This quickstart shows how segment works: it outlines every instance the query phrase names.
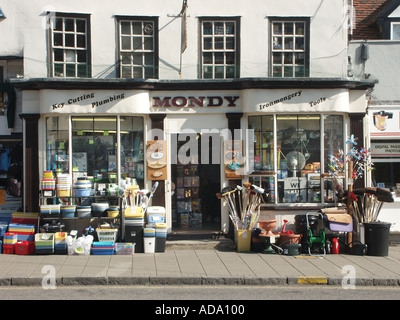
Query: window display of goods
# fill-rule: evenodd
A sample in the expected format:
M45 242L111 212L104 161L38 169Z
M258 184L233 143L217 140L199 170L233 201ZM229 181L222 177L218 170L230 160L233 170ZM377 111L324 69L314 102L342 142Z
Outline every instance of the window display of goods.
M115 243L117 238L118 230L119 229L113 228L115 229L109 228L97 228L96 230L99 242L111 242Z
M76 205L61 205L60 209L61 217L64 218L74 218L76 213Z
M109 203L107 202L95 202L91 204L92 214L95 217L100 217L105 216L105 212L109 207Z
M77 206L76 210L78 219L79 218L90 218L91 214L91 206Z

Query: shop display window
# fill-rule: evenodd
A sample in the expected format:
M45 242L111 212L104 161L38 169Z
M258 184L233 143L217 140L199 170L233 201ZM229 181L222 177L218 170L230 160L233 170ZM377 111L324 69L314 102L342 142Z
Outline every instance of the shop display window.
M69 117L48 117L46 123L47 130L46 133L47 142L46 145L47 146L46 153L47 158L46 163L46 170L50 170L59 173L68 173L69 169L69 125Z
M329 160L332 155L343 156L343 115L324 115L314 114L306 115L289 114L285 115L249 116L249 128L254 130L254 160L253 171L250 175L250 182L265 189L268 194L268 203L323 203L336 201L335 193L338 186L343 184L343 178L329 176L325 179L323 173L329 173ZM323 140L321 136L321 130L324 134Z
M106 116L92 117L74 116L70 118L66 117L49 117L46 121L47 126L46 130L47 142L45 169L57 173L72 173L74 181L79 177L86 176L99 185L112 184L118 185L119 181L135 180L143 188L144 180L144 140L143 131L144 124L142 117L126 117ZM69 124L71 118L71 127ZM72 157L69 157L71 151Z

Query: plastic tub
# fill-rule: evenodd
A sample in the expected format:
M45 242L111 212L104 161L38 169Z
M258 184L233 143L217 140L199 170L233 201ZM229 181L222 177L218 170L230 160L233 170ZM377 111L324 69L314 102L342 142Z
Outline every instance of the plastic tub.
M61 217L64 218L71 218L75 217L76 210L76 206L70 205L62 205L60 209Z
M88 197L92 195L93 194L93 190L88 188L76 188L75 191L75 195L78 197Z

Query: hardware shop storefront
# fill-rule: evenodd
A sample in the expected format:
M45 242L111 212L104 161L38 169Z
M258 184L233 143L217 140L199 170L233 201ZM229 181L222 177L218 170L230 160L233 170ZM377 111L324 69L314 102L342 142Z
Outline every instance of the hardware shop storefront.
M344 156L340 151L346 148L346 137L352 133L364 135L363 126L366 105L364 87L359 90L318 88L214 90L209 85L208 90L193 89L181 91L177 90L89 89L43 89L35 92L40 115L34 116L30 113L20 115L25 121L25 137L37 121L38 146L37 185L38 190L44 172L50 170L56 173L70 173L75 180L82 175L101 182L101 188L108 184L124 187L128 183L137 183L141 188L150 190L155 181L159 181L159 186L152 200L152 205L165 207L169 231L182 230L210 230L228 232L230 223L226 206L215 194L230 184L241 184L248 181L265 189L267 196L261 210L268 216L273 216L280 221L287 215L293 215L293 209L306 210L337 205L336 187L346 184L346 167L339 179L333 179L329 173L328 160L331 155ZM37 205L26 190L29 186L25 185L24 197L27 204L33 208ZM158 140L156 149L150 147ZM35 174L24 172L34 178Z

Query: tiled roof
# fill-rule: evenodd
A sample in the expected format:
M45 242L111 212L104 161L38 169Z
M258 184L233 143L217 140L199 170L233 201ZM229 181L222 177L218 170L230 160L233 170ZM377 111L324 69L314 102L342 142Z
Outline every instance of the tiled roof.
M353 0L353 6L355 10L355 27L354 25L352 40L371 40L382 39L379 26L377 23L377 19L378 15L390 5L395 1L392 0Z

